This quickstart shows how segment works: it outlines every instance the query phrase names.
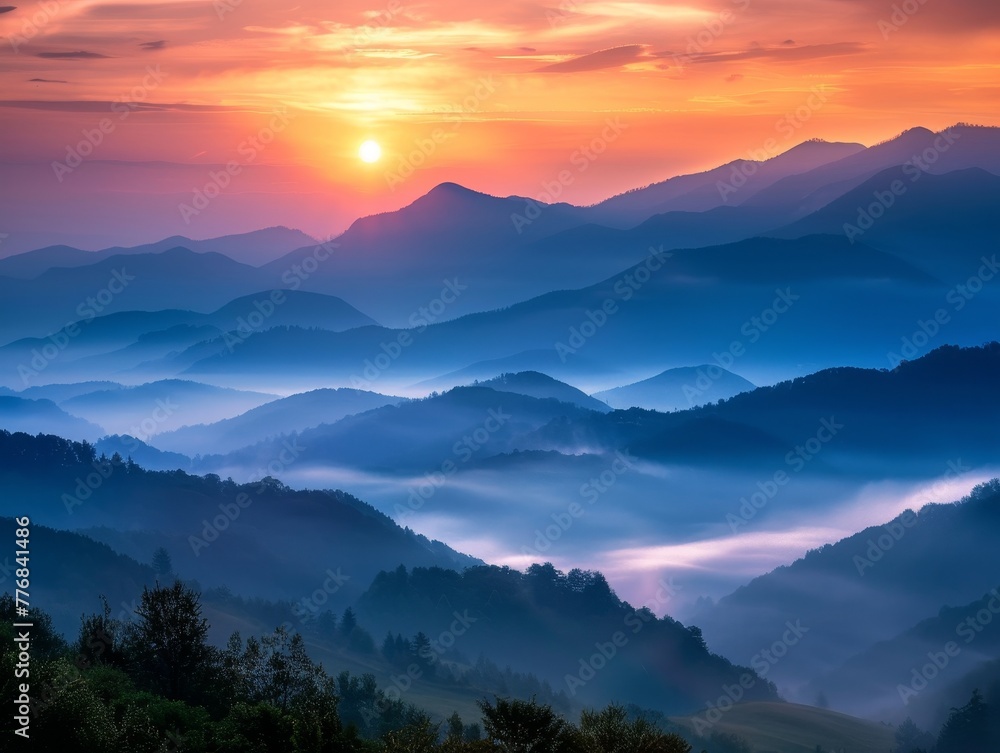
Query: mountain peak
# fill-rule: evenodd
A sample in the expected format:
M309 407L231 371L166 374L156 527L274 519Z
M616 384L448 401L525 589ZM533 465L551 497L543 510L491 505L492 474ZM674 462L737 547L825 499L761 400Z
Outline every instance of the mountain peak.
M460 197L464 198L471 197L483 197L488 195L453 182L444 182L437 185L428 192L423 198L436 197Z

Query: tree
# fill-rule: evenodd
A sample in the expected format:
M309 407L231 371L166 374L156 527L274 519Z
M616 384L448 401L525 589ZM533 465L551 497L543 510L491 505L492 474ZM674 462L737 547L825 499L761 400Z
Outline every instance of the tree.
M431 753L435 752L439 731L439 725L432 724L430 718L425 715L421 714L401 729L388 732L383 737L385 753Z
M626 709L618 705L611 705L602 711L584 711L581 716L580 730L587 753L690 753L691 747L684 739L674 734L665 733L644 718L629 719Z
M414 637L410 648L415 662L427 678L432 678L435 673L435 665L436 657L430 640L427 635L422 632L418 632Z
M895 733L895 746L892 753L919 753L923 751L929 751L934 745L934 739L931 734L922 730L908 717L897 729Z
M155 551L152 558L152 567L158 576L165 579L173 574L173 568L171 558L167 550L162 547L158 547Z
M579 734L575 728L556 714L549 705L539 705L534 699L527 701L497 697L493 704L485 699L477 702L482 713L487 736L503 753L579 753L583 748Z
M81 668L99 663L121 666L123 659L121 655L121 639L122 627L119 621L111 617L111 608L106 598L102 596L102 613L81 617L81 626L77 643L77 665Z
M464 725L460 716L456 710L447 720L447 740L460 741L464 738Z
M996 733L991 722L991 711L977 688L968 703L961 708L953 708L951 714L942 728L935 749L936 753L995 753L1000 742L996 737Z
M394 663L396 652L396 646L394 637L389 630L381 646L381 652L384 658L390 663Z
M139 620L131 624L126 641L128 654L137 665L138 672L152 689L162 693L172 700L191 700L209 666L213 653L207 642L208 622L202 617L199 596L178 580L171 586L157 586L153 589L145 588L135 613Z
M357 625L357 619L352 609L349 606L344 612L340 622L340 631L345 637L349 637Z

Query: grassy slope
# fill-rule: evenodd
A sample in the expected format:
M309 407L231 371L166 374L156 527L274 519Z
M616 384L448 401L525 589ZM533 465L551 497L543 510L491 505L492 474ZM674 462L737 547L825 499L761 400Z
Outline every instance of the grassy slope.
M893 745L893 729L887 726L815 707L786 703L752 702L735 706L724 714L712 730L744 736L759 753L815 753L817 744L825 751L839 753L889 753ZM691 717L679 717L671 720L688 728L693 728Z
M443 721L456 710L467 723L480 721L480 713L475 701L481 698L492 698L494 693L472 687L459 687L417 678L399 697L405 702L411 703L432 715L436 721ZM307 651L313 659L321 662L329 674L334 677L345 670L354 675L369 673L374 675L379 686L384 690L392 686L393 677L404 677L406 671L390 667L377 655L365 655L306 637ZM216 605L203 604L203 614L208 620L211 626L209 638L215 645L224 646L229 635L238 630L244 639L252 635L257 636L271 632L273 627L221 609Z

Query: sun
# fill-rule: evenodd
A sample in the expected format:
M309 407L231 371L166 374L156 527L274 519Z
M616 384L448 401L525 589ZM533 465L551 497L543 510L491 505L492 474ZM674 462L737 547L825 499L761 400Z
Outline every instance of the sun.
M366 140L360 145L359 152L360 159L367 163L372 163L378 160L381 156L381 148L378 143L373 140Z

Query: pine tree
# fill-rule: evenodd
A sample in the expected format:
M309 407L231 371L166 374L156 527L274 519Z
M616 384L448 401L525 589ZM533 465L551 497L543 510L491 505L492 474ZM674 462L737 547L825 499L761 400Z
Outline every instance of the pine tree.
M172 560L167 550L162 547L158 547L154 552L151 565L154 571L160 577L165 579L173 574Z
M344 612L340 622L340 631L345 637L349 637L357 625L357 619L352 609L349 606Z

